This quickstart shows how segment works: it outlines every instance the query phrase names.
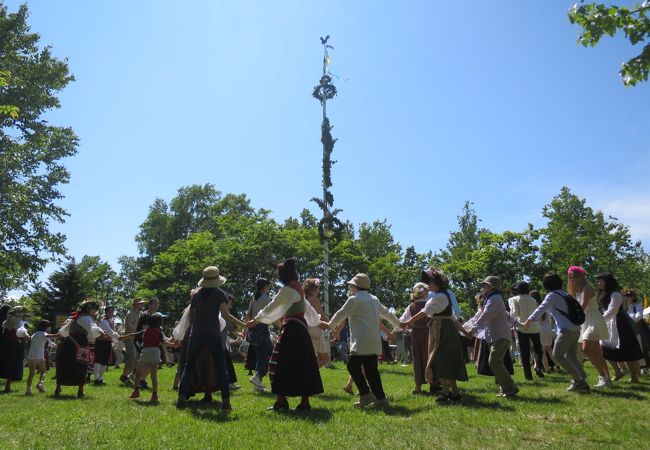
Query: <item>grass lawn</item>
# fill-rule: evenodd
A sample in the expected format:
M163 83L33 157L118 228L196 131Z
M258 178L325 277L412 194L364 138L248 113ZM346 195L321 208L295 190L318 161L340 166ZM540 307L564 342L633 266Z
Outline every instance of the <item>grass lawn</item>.
M175 369L162 369L159 373L161 384L159 405L148 404L149 390L137 401L128 399L131 389L119 385L117 369L110 370L106 375L107 387L87 386L85 399L76 400L76 387L64 387L61 399L53 398L53 370L48 375L46 385L47 393L24 397L24 381L12 385L14 393L0 395L0 443L2 449L25 448L209 448L326 448L332 449L365 448L395 449L400 448L650 448L650 436L648 432L650 377L642 376L642 384L633 386L621 380L612 389L596 391L586 395L567 393L568 376L556 374L525 383L520 366L515 368L520 394L516 399L495 398L497 389L492 378L475 375L475 368L469 364L470 382L460 384L464 401L458 405L436 405L432 396L412 396L413 382L410 367L380 365L382 378L391 406L384 410L356 410L351 406L355 399L341 390L348 373L339 361L334 369L321 369L326 393L313 398L311 413L276 413L265 410L273 401L273 396L253 393L242 364L236 364L241 389L232 394L233 411L229 417L222 414L218 403L206 404L190 402L187 409L179 411L173 406L177 394L170 389ZM593 369L587 364L590 381L597 381Z

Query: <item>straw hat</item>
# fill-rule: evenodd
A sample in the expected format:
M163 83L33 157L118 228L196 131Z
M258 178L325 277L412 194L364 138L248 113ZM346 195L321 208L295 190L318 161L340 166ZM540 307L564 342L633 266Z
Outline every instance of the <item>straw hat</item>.
M203 278L199 281L198 285L202 287L210 288L219 287L223 285L226 281L225 277L219 275L219 271L218 267L214 266L207 266L203 271Z

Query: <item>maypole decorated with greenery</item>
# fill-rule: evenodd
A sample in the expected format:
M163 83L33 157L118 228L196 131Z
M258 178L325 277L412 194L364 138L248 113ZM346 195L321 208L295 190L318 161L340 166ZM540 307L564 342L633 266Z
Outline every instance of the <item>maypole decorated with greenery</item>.
M330 36L320 38L324 53L323 60L323 73L319 83L314 88L312 96L320 102L322 106L321 140L323 148L322 177L323 198L311 198L318 205L324 214L319 223L319 233L323 248L323 282L322 286L324 310L329 315L330 251L330 243L332 238L340 229L342 224L336 216L342 210L333 208L334 199L330 190L332 186L331 171L332 165L336 162L330 158L336 141L331 134L332 127L327 116L327 100L331 99L337 95L337 90L332 81L332 75L329 71L330 58L329 50L334 48L327 44Z

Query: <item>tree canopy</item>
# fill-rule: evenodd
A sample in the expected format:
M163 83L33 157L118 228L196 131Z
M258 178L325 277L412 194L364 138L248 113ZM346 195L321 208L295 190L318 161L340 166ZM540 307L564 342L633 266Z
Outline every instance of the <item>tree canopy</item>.
M27 6L21 6L16 13L8 13L7 7L0 3L0 101L0 212L0 272L4 275L0 279L0 293L19 286L27 280L34 280L51 255L64 255L64 234L51 232L50 225L52 221L62 222L67 213L56 203L62 196L57 187L69 181L69 173L60 160L75 154L78 140L71 128L50 125L43 115L49 110L61 107L57 95L75 78L69 73L67 61L54 58L50 47L39 48L39 34L31 33L27 21Z
M595 46L604 35L613 36L619 32L623 33L628 41L634 46L645 44L639 54L623 63L620 72L624 85L635 86L638 82L647 81L650 70L650 42L645 43L650 37L650 1L646 0L641 3L636 3L631 6L625 6L607 5L599 3L587 3L582 0L570 8L568 15L571 23L579 25L583 29L577 41L584 46Z

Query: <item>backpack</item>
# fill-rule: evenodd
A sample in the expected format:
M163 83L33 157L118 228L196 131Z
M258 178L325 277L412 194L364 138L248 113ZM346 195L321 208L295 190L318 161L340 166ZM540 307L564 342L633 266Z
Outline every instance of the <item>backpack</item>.
M567 306L568 314L557 308L555 309L575 325L582 325L585 321L585 314L583 309L579 302L575 298L569 294L565 295L560 294L559 292L554 292L558 295L565 299Z

